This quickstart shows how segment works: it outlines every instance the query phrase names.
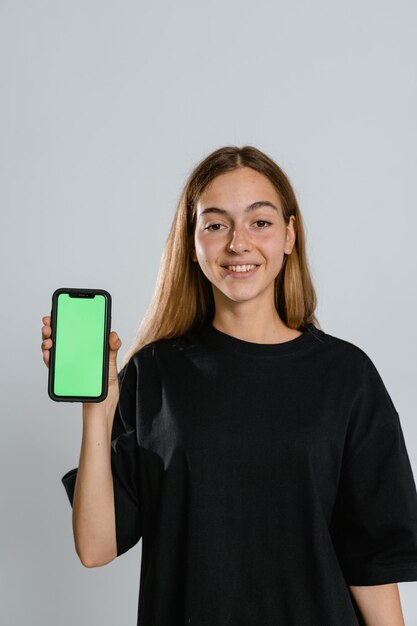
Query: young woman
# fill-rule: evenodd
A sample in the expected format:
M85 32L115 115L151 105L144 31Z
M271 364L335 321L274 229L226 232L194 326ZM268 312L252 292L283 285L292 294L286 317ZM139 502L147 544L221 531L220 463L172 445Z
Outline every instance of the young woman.
M121 343L114 330L110 335L109 395L104 403L83 405L83 434L79 465L61 478L72 506L75 546L82 563L89 568L104 565L142 541L138 623L144 626L194 625L199 626L358 626L401 626L403 622L397 582L417 580L417 492L398 414L373 362L360 347L322 331L315 316L316 296L308 267L303 221L290 181L274 161L252 146L220 148L197 165L186 183L166 243L154 297L119 373L116 359ZM42 351L49 366L50 317L44 318Z

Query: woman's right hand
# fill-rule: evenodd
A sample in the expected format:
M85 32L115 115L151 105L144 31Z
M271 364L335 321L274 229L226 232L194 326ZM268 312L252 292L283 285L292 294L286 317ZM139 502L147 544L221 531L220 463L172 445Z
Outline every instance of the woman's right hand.
M117 353L122 344L120 339L115 331L111 331L109 335L109 376L108 381L110 390L114 387L118 389ZM45 316L41 319L44 325L42 328L42 340L41 348L45 365L49 368L50 362L50 350L53 344L51 337L52 332L51 325L51 316Z

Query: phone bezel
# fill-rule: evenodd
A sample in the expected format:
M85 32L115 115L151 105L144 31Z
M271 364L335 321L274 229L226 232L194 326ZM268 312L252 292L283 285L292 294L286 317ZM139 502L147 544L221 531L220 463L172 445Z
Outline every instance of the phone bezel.
M51 337L53 343L50 352L50 357L48 381L48 394L51 399L58 402L101 402L106 399L108 392L109 352L109 335L111 327L111 309L112 301L110 293L103 289L75 288L57 288L52 295L51 322L51 328L52 332ZM55 321L57 316L58 296L61 294L74 294L103 295L105 298L105 325L104 335L103 366L102 370L103 374L102 389L101 395L96 397L88 396L59 396L54 393L55 355L56 326Z

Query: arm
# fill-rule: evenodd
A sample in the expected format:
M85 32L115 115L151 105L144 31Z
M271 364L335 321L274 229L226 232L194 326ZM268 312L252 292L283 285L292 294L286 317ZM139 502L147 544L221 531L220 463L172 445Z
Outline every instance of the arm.
M87 567L93 567L107 563L115 558L117 554L115 524L115 516L113 486L110 458L111 434L113 418L117 404L118 395L109 390L108 396L103 403L83 403L83 433L78 472L75 487L73 505L73 529L76 551L82 563Z
M350 589L358 607L366 623L366 626L405 626L401 605L399 591L397 583L390 584L363 586L355 586L349 585Z

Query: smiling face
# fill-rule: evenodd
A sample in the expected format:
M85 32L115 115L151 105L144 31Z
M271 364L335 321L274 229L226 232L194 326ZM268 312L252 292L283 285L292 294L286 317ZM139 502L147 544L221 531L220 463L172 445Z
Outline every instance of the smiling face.
M295 241L294 217L292 215L287 227L283 216L280 199L274 187L267 177L248 166L218 176L209 183L198 200L196 207L196 226L194 236L195 253L192 259L198 262L202 271L212 284L215 301L222 294L230 300L236 302L251 300L267 294L274 299L274 281L281 268L285 253L290 255ZM240 266L249 264L258 266L248 272L236 272L226 268L230 266Z

